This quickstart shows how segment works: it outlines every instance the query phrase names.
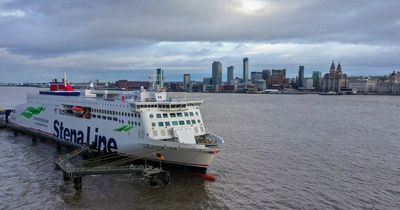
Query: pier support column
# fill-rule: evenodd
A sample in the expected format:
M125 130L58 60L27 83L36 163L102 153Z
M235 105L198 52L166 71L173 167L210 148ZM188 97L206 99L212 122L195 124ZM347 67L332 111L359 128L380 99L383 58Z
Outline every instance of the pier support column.
M68 174L64 172L63 175L63 179L66 185L67 184L68 184L70 180L70 178Z
M82 188L82 177L75 177L74 179L73 177L74 183L74 189L77 190L81 190Z
M61 143L58 143L57 141L56 146L57 152L61 152Z

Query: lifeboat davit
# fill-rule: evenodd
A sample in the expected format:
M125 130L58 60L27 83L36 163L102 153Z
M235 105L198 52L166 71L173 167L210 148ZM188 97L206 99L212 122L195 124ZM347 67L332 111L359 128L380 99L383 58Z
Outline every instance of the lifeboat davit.
M83 107L79 106L74 106L73 105L72 110L74 113L78 113L82 114L85 110Z

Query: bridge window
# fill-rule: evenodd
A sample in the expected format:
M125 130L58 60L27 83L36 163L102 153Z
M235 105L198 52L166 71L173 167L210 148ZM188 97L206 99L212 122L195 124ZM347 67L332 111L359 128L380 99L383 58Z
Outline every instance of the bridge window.
M176 114L174 113L170 113L170 117L171 117L175 118L176 116Z
M172 125L174 126L178 126L178 121L172 121Z
M182 121L179 121L179 125L185 125L185 123L182 119Z
M191 124L191 121L190 120L186 120L186 124L189 125Z
M158 122L159 127L163 127L164 125L164 123L162 122Z
M168 118L168 114L167 113L163 113L163 118Z
M165 124L165 126L170 126L170 122L168 121L166 121Z
M189 113L188 112L184 112L184 116L187 117L189 116Z
M159 112L158 114L156 114L157 119L158 118L162 118L162 116Z
M178 118L179 117L183 117L182 113L177 113Z
M191 115L189 116L194 116L193 112L188 113Z
M195 120L191 120L192 124L196 124L196 121Z

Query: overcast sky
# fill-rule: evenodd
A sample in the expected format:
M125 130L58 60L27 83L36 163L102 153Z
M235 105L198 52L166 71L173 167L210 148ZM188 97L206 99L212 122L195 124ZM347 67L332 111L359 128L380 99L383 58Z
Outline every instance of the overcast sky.
M104 0L89 1L75 0L43 0L37 1L19 0L0 0L0 81L47 81L56 76L61 77L64 71L68 72L70 78L77 80L99 79L104 80L126 79L139 80L147 78L145 70L153 70L159 67L164 68L171 80L181 79L183 71L191 73L199 80L203 76L211 75L211 64L215 59L222 62L225 77L227 67L231 65L235 66L235 76L242 77L242 57L249 57L250 71L260 71L264 69L287 68L290 76L295 76L299 65L305 65L306 76L316 69L324 73L328 71L332 60L340 61L344 72L350 75L384 75L396 70L400 70L400 0L278 0L274 1L250 0L212 0L208 1L182 0L139 1L129 0L124 1Z

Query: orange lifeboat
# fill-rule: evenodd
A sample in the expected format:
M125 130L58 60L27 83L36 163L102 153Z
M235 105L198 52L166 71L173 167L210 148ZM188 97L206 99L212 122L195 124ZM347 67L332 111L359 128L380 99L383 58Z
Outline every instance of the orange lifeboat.
M74 106L73 105L72 110L74 113L78 113L83 114L85 110L83 107L79 106Z

